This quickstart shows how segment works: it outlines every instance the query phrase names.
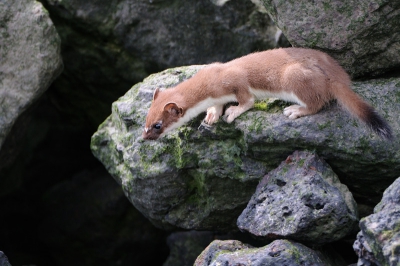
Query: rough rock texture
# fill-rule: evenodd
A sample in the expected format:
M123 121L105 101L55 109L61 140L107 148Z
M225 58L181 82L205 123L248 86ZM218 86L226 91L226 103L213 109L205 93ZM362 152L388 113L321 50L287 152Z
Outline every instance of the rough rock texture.
M11 266L11 265L8 260L7 256L1 251L0 252L0 266Z
M384 192L381 202L375 207L373 214L361 219L360 224L361 230L358 235L355 243L354 248L359 257L358 265L362 266L383 265L381 266L388 265L392 266L400 264L400 177Z
M293 46L309 47L324 50L333 56L354 76L358 76L381 73L385 71L400 67L400 2L387 0L370 2L362 0L352 1L338 1L334 0L317 2L304 0L298 1L262 0L265 8Z
M250 266L262 266L266 265L270 266L293 265L305 265L309 266L313 265L327 266L331 265L338 266L345 265L340 259L334 260L334 261L325 256L321 252L315 251L301 244L286 240L276 240L267 246L259 248L255 248L235 240L229 240L225 241L215 240L199 255L194 265L199 266L235 265Z
M62 69L62 62L60 54L60 39L52 22L47 12L39 2L32 0L6 0L0 2L0 106L0 150L6 138L17 118L48 88L51 83L58 75ZM9 159L4 156L4 160Z
M354 228L358 221L357 214L357 205L347 187L340 182L337 176L327 164L315 154L310 152L300 152L296 151L290 156L276 169L268 173L261 181L246 208L239 217L237 223L241 230L250 232L254 236L268 239L287 238L316 245L336 241L346 236Z
M345 184L354 188L367 201L376 198L400 171L400 147L398 114L400 110L398 90L400 86L400 79L376 80L354 83L354 89L373 104L392 126L395 140L391 142L382 140L336 105L331 105L316 115L290 120L283 115L280 106L278 113L271 113L265 103L237 118L233 124L227 124L222 121L216 124L210 131L197 129L204 114L158 141L144 141L141 136L145 119L152 97L153 90L157 87L170 87L193 75L202 66L193 66L166 70L161 73L152 75L143 82L136 85L125 95L113 104L112 114L99 128L92 138L91 147L92 151L122 187L130 202L157 226L166 228L175 226L187 229L234 229L236 219L245 207L259 180L295 150L300 149L314 150L329 163L336 173L340 173Z

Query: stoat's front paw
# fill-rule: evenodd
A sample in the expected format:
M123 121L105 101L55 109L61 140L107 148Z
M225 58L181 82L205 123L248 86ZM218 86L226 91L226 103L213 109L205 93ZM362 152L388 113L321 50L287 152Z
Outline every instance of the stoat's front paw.
M211 125L216 122L217 122L219 118L222 114L222 108L216 107L214 106L207 109L207 113L205 118L204 121L206 124Z
M290 106L285 108L283 112L283 114L289 118L290 119L295 119L299 117L303 116L303 110L302 112L303 107L299 105L292 105Z
M226 110L224 116L225 121L228 123L230 123L240 115L243 113L242 108L241 108L238 106L231 106L227 109Z

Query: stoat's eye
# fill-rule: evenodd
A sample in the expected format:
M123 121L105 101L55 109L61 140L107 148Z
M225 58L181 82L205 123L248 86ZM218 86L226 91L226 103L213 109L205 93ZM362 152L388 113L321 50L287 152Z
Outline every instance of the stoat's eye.
M153 127L158 130L161 129L162 126L161 123L158 123L153 126Z

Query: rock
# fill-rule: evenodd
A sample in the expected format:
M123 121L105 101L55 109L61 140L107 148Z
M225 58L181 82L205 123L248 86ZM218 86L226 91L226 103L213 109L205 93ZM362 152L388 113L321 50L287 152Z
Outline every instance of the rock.
M227 265L260 266L269 265L269 266L292 265L315 265L327 266L332 265L336 266L345 265L342 261L338 260L333 261L327 257L321 252L313 250L299 243L297 243L287 240L276 240L267 246L259 248L255 248L235 240L229 240L225 241L215 240L200 254L195 262L194 266L208 266Z
M19 0L5 0L0 2L0 106L0 197L12 193L20 189L23 183L23 179L20 175L24 169L23 160L34 156L25 154L18 159L19 154L23 153L23 149L27 146L23 141L32 118L31 110L35 107L39 97L45 92L52 82L60 73L62 69L62 62L60 54L60 39L52 22L49 17L48 13L39 2L32 0L23 1Z
M52 22L49 17L48 13L39 2L32 0L5 0L0 2L0 32L1 38L0 59L0 102L0 151L8 134L19 116L49 87L51 83L60 73L62 69L62 62L60 54L60 39Z
M359 257L358 266L381 265L400 265L400 177L394 183L385 190L381 202L374 208L374 213L361 219L360 224L361 231L359 233L353 247Z
M7 256L1 251L0 252L0 266L11 266L11 265L8 260Z
M335 105L329 106L317 114L293 120L288 119L283 115L281 106L275 106L279 109L278 114L261 104L240 116L231 124L220 121L210 130L198 130L203 114L186 125L156 141L144 141L141 136L147 111L151 102L153 90L158 87L171 87L195 74L203 66L192 66L171 69L150 76L141 83L137 84L121 98L113 104L111 117L107 118L92 137L91 146L92 152L102 163L124 190L126 195L133 205L157 226L163 228L177 228L204 230L230 230L236 227L236 220L247 204L259 180L297 149L313 150L328 162L344 183L360 198L373 202L400 171L400 146L398 114L400 110L398 95L400 79L383 79L354 83L354 89L375 106L393 128L394 140L390 142L382 140L363 125Z
M168 258L164 263L163 266L192 266L198 255L213 241L215 236L214 233L208 231L204 232L194 231L187 232L175 232L168 236L167 241L168 245L170 249L170 254Z
M396 22L400 21L400 2L387 0L377 2L365 1L327 1L311 2L306 0L293 2L285 1L268 0L262 2L272 18L293 46L307 47L324 50L337 59L346 70L353 76L367 76L393 70L400 66L400 24Z
M358 221L356 203L347 187L340 182L337 176L327 164L314 153L296 151L290 156L276 169L268 173L261 181L246 208L238 218L237 224L241 231L247 231L258 238L273 239L282 238L291 239L316 245L320 245L339 240L347 235L354 228Z
M45 244L47 255L54 260L54 265L78 265L82 264L89 265L136 265L140 266L151 265L160 265L166 259L168 252L165 241L166 233L153 227L150 222L129 204L120 188L103 169L97 169L93 171L83 171L70 179L60 183L48 190L43 197L44 202L41 208L41 222L38 228L38 235L41 242Z
M118 123L121 127L116 132L113 128L111 120L107 120L103 125L110 125L93 137L91 146L94 153L101 161L108 160L106 168L122 186L127 196L137 208L158 227L167 228L179 227L186 229L209 230L229 230L235 227L237 217L246 205L260 177L265 174L266 169L263 163L254 160L241 157L242 143L236 142L235 137L239 132L225 130L232 138L227 138L222 142L218 135L202 139L199 132L191 128L187 128L177 134L170 135L161 142L145 142L136 134L141 134L144 116L152 97L152 85L172 85L197 71L201 66L168 70L159 75L153 75L148 84L143 86L138 95L136 89L129 91L124 100L113 104L114 116L118 113L123 116L122 120L118 119ZM130 145L128 155L123 143L118 144L119 152L105 154L107 147L114 147L113 136L117 137L120 132L130 139L122 141ZM143 107L142 112L134 108L132 104ZM139 101L132 103L131 95ZM126 165L124 157L131 162ZM192 142L193 137L198 141Z
M366 242L362 232L357 233L357 238L353 245L353 248L356 253L359 257L358 263L355 265L364 266L372 266L379 265L379 263L375 257L370 246L369 246L368 242Z

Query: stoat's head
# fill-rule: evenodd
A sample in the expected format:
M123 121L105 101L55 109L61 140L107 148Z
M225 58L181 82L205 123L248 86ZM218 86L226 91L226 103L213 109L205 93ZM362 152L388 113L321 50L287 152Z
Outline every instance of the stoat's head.
M176 103L171 101L166 95L161 95L166 92L159 91L159 89L155 89L153 96L153 100L146 118L145 128L142 137L147 140L155 140L162 136L167 132L173 129L172 125L176 124L183 115L183 108L179 107Z

